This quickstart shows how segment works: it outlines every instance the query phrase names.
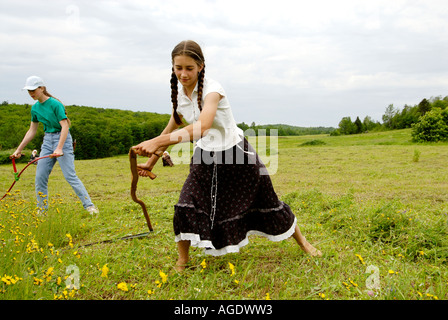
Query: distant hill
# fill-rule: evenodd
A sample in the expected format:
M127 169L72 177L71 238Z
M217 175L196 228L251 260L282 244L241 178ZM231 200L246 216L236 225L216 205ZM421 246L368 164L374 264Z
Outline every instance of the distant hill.
M170 118L170 114L161 114L150 112L139 112L115 109L108 109L84 106L69 105L65 108L68 116L71 121L71 134L77 142L75 151L76 159L89 159L102 158L127 153L130 147L139 143L157 136L163 131ZM4 102L0 104L0 150L9 150L17 148L28 129L30 124L31 105L27 104L21 105ZM256 133L260 129L265 129L267 134L273 129L278 129L278 136L323 134L330 133L334 128L317 127L311 128L292 126L283 124L248 126L244 122L237 125L244 130L254 129ZM27 149L31 150L36 149L40 151L44 133L41 123L36 136L28 145Z
M91 159L107 157L128 152L130 147L143 141L158 136L169 121L170 115L147 112L138 112L114 109L109 109L81 106L66 106L67 115L71 121L71 134L77 142L75 151L76 159ZM23 105L1 103L0 108L0 150L15 149L21 142L30 125L31 115L31 106L27 104ZM28 144L27 149L40 149L44 134L42 125L40 124L36 137Z
M283 124L278 124L256 125L252 124L251 126L248 125L243 122L237 125L244 131L248 129L254 129L257 133L257 130L261 129L265 129L267 134L269 135L269 131L272 129L278 130L278 136L293 136L310 135L325 134L329 134L336 129L332 127L305 127L295 126Z

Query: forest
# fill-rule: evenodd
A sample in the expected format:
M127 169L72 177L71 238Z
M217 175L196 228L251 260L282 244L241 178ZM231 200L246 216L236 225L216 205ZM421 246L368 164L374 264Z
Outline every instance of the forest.
M379 131L412 128L412 132L413 140L417 142L430 141L443 141L448 140L448 96L443 97L439 96L428 99L424 99L418 104L413 106L405 105L403 109L395 108L392 103L387 107L382 118L383 123L373 120L367 115L362 122L358 116L354 122L350 117L345 117L340 121L337 129L331 132L332 136L356 134L372 131Z
M75 153L76 159L92 159L108 157L127 153L131 146L159 135L168 122L170 115L147 112L138 112L123 110L109 109L81 106L66 106L66 111L71 123L70 133L76 142ZM0 163L8 162L7 156L1 150L8 150L17 148L29 127L31 119L31 105L23 105L11 104L3 102L0 106ZM26 148L30 150L37 149L39 152L44 134L43 127L40 123L37 135ZM24 161L29 159L21 159Z
M147 112L137 112L124 110L99 108L83 106L70 105L65 108L71 123L70 133L76 142L75 155L77 159L92 159L103 158L127 153L130 147L139 143L157 136L162 132L168 122L170 115ZM29 127L31 118L31 105L27 104L21 105L5 101L0 104L0 164L9 162L9 153L2 151L15 149L20 143ZM256 134L262 129L266 130L266 134L270 134L270 129L276 129L279 136L291 135L328 134L335 129L322 127L314 128L300 127L285 125L257 125L253 122L250 126L243 122L237 125L246 132ZM44 136L43 126L39 125L38 133L31 143L27 147L27 153L34 149L39 150ZM27 157L22 157L21 161L28 161Z
M124 110L99 108L84 106L68 105L66 110L71 123L70 133L76 142L75 155L77 159L92 159L103 158L127 153L130 147L142 141L150 139L160 134L168 122L170 115L150 112L139 112ZM395 108L392 104L387 107L380 123L367 115L362 122L358 116L354 122L350 117L344 117L339 123L338 128L326 127L302 127L280 124L257 125L254 121L249 125L243 122L237 125L248 135L264 134L269 135L272 129L277 130L278 136L292 136L326 134L333 136L365 133L366 132L412 128L413 141L448 141L448 96L443 98L440 96L424 99L417 105L411 106L405 105L402 110ZM3 101L0 105L0 164L9 162L8 152L18 146L29 128L31 105L27 104L21 105ZM34 149L39 150L44 134L42 125L40 125L37 135L27 147L27 153ZM20 161L27 161L24 156Z

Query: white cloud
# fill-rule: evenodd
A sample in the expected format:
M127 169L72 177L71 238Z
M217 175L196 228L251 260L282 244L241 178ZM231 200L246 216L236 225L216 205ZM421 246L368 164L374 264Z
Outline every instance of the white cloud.
M337 125L342 116L360 113L359 117L381 115L389 104L413 104L432 95L447 95L448 63L446 57L448 53L448 25L446 18L448 11L445 1L374 0L370 1L345 0L337 1L240 0L144 1L43 1L5 0L0 3L0 55L0 100L22 103L32 103L20 89L29 74L38 74L47 79L65 103L161 112L169 112L170 51L182 39L194 39L200 43L206 56L207 74L221 82L230 96L237 121L264 123L279 122L300 125Z

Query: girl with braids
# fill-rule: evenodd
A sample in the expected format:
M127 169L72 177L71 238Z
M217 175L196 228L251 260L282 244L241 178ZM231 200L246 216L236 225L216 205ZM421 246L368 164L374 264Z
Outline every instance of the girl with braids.
M42 157L49 155L54 155L53 157L40 159L37 164L35 180L35 188L37 199L39 212L44 213L48 208L48 178L57 160L64 176L82 202L84 208L91 214L98 213L98 209L93 204L85 187L76 174L74 163L74 153L72 139L69 129L70 125L70 121L67 117L64 105L57 99L51 96L47 91L43 81L40 77L32 76L26 80L26 84L23 90L27 90L32 99L37 100L31 109L31 122L30 127L17 149L9 158L19 158L22 156L21 152L25 147L35 136L38 128L39 122L43 123L45 133L40 155Z
M219 83L205 76L205 61L201 48L196 42L189 40L178 44L172 52L171 100L173 105L173 112L170 120L160 136L143 142L133 147L137 154L150 157L146 163L138 165L139 175L148 177L158 159L169 146L181 142L197 140L190 166L190 172L182 188L178 202L175 206L173 222L175 237L178 246L179 256L176 266L176 270L183 271L189 260L189 247L193 246L205 248L205 253L217 256L237 251L248 243L248 236L252 234L262 235L273 241L281 241L292 236L304 251L314 256L321 255L320 251L313 247L300 232L295 216L288 205L278 200L266 168L252 147L244 137L242 130L237 127L225 92ZM184 119L189 124L180 129ZM178 82L183 86L178 88Z

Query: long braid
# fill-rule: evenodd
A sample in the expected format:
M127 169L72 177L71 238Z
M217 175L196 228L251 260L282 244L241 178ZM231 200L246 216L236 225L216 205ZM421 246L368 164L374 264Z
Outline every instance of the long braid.
M170 82L171 84L171 100L173 107L173 114L176 124L181 125L182 121L179 116L177 112L178 100L177 101L178 95L178 80L174 72L174 68L173 68Z
M198 76L198 97L197 99L199 110L202 111L202 104L203 86L205 74L205 65Z
M45 86L42 86L43 91L43 95L44 94L47 96L55 99L62 103L59 99L51 95L47 90ZM71 122L69 118L68 117L67 112L65 108L65 105L64 107L65 115L67 116L67 120L70 127L71 126Z
M174 62L174 57L181 55L185 55L190 57L194 59L198 65L198 66L202 66L202 70L198 75L198 106L200 111L202 111L202 102L203 88L205 69L205 61L203 53L201 47L195 42L191 40L187 40L179 43L173 50L171 54L172 62ZM178 125L183 124L177 112L178 80L176 76L173 67L171 78L171 99L173 106L173 115L175 120Z

